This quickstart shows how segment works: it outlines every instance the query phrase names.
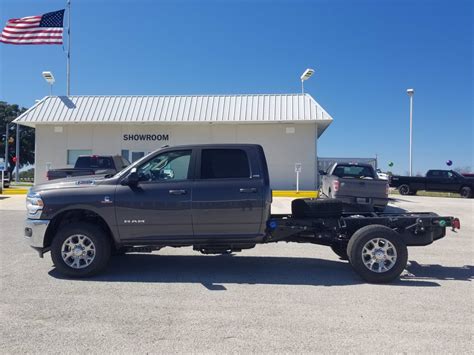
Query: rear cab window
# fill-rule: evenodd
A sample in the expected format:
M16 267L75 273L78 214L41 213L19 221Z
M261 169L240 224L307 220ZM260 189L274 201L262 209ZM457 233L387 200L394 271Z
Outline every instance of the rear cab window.
M348 178L369 179L373 179L375 178L374 174L374 170L369 167L365 166L351 165L339 165L333 170L333 175L334 175L340 178Z
M242 149L231 149L224 148L220 149L203 149L201 155L200 178L203 179L228 179L251 178L251 170L248 156L246 151Z

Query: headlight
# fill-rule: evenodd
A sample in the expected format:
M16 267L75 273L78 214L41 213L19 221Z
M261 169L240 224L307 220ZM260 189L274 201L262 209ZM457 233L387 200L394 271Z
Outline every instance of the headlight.
M38 219L40 217L44 204L39 194L35 193L31 193L33 194L28 194L26 200L26 206L27 210L28 218Z

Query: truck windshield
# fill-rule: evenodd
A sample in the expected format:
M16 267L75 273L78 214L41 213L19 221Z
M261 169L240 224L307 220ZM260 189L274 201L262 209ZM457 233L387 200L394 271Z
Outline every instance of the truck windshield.
M340 178L346 178L373 179L374 177L373 170L369 167L364 166L348 165L338 165L332 174Z

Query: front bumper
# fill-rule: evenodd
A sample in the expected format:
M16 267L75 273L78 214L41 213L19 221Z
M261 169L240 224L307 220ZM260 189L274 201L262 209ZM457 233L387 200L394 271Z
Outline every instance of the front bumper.
M44 242L45 244L45 239L46 231L50 222L49 220L33 219L26 219L25 224L24 232L25 238L29 245L38 251L42 251L45 247Z

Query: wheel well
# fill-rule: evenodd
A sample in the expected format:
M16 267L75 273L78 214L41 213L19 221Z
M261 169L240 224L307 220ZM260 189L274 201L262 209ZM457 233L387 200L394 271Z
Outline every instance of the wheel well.
M46 231L44 246L49 247L52 243L52 241L57 232L63 225L71 223L80 222L88 222L97 226L103 229L110 241L112 246L115 246L115 241L113 237L110 228L102 217L93 211L81 209L71 210L65 211L59 214L52 219Z

